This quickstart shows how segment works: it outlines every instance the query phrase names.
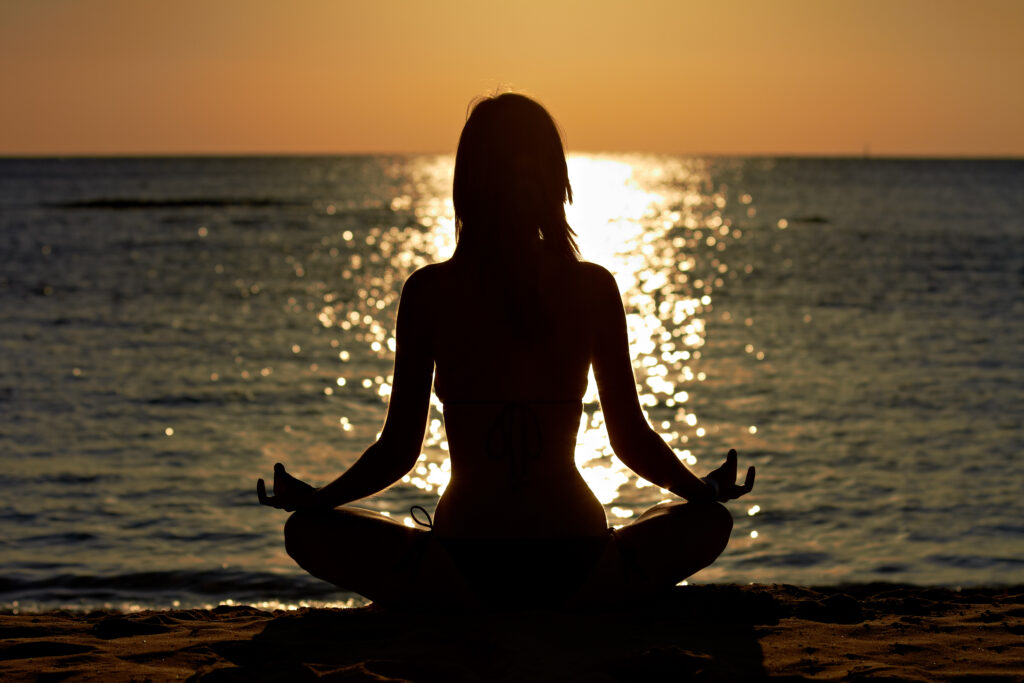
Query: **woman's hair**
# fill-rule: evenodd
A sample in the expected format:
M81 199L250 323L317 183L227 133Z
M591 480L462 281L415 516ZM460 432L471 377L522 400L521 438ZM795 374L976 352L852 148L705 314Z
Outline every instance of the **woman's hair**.
M473 107L460 136L454 171L453 196L457 245L456 254L467 253L472 257L523 258L540 251L557 260L579 260L579 251L572 230L566 221L564 203L573 201L561 135L552 117L539 103L521 94L505 93L478 100Z

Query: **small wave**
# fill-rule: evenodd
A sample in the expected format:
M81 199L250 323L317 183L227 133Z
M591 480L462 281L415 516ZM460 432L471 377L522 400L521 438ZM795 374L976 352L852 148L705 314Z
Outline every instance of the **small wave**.
M980 535L985 536L1024 536L1024 525L1008 523L998 523L994 524L987 524L972 527L968 532L970 536Z
M38 535L22 539L18 542L26 545L30 544L49 545L59 546L73 544L90 542L98 538L94 534L82 532L69 532L67 533Z
M1012 557L984 557L972 555L932 555L925 559L930 562L937 565L954 567L962 569L987 569L994 568L1017 569L1024 567L1024 559Z
M150 605L194 605L215 602L247 602L271 600L292 603L303 601L344 601L353 595L304 574L289 575L226 569L212 570L182 570L159 572L144 572L110 575L56 574L42 578L0 577L0 603L8 605L27 604L47 605L70 604L85 606L114 603Z
M122 480L122 476L118 474L96 474L82 475L70 473L57 473L49 475L43 475L37 478L38 483L51 483L72 485L83 484L94 484L102 482L117 482Z
M193 198L161 198L147 199L125 198L100 198L52 203L47 205L55 208L76 209L146 209L169 208L203 208L248 207L260 208L311 205L311 202L265 198L195 197Z
M208 544L213 543L227 545L237 543L249 542L262 539L262 535L250 533L226 533L202 532L191 534L160 531L153 535L153 540L181 544L187 544L200 542ZM246 498L252 497L251 491L245 491Z
M197 406L201 405L216 406L226 406L239 404L275 406L286 404L293 407L302 404L316 405L322 402L323 396L308 392L259 392L225 389L203 394L185 394L144 397L132 400L133 403L153 406L172 407ZM369 393L373 403L381 402L376 394Z
M69 472L55 472L30 476L11 476L3 482L4 488L15 488L27 486L53 485L64 486L95 485L102 483L116 483L124 480L121 474L80 474ZM7 519L13 521L30 521L36 518L36 514L23 513L10 506L0 509L0 519ZM104 449L96 453L89 453L102 456L109 453L109 449Z
M829 563L832 559L831 555L825 553L805 552L774 554L761 555L754 557L746 558L737 564L773 567L810 567Z
M27 523L35 521L38 517L39 514L23 512L8 505L6 508L0 509L0 520L18 523Z

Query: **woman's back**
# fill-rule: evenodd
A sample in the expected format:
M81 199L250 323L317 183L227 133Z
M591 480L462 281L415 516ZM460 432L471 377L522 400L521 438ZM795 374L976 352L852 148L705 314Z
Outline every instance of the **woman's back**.
M575 261L563 261L523 269L529 276L502 275L501 265L488 269L459 263L457 259L427 269L422 280L430 295L418 299L432 303L431 345L435 363L435 391L443 403L452 465L452 480L436 512L438 532L451 535L550 536L596 535L606 528L603 510L575 468L574 450L591 358L590 351L597 325L591 280L596 266ZM553 520L552 507L557 505L560 514Z

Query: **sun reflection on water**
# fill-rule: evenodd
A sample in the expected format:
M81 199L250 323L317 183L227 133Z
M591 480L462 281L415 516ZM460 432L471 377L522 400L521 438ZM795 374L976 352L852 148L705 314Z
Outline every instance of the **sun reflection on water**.
M578 230L583 257L611 270L622 293L639 397L647 416L688 466L698 462L687 444L706 435L696 413L686 408L693 385L705 380L705 374L695 369L706 340L706 314L712 310L712 295L729 269L721 257L732 234L728 219L721 217L727 201L724 193L709 192L710 177L701 161L637 158L622 159L575 157L570 160L570 175L578 202L568 211L571 224ZM645 488L648 484L634 477L610 451L592 372L587 392L588 415L581 425L577 446L577 462L586 479L603 503L628 502L627 491Z

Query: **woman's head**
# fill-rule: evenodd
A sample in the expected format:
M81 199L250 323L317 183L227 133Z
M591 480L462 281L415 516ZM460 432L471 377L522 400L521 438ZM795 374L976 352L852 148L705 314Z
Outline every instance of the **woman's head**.
M539 103L523 95L505 93L479 100L472 109L461 134L456 158L453 191L458 252L504 252L521 253L538 246L555 257L575 260L579 257L574 235L565 218L564 203L573 201L561 136L553 119Z

